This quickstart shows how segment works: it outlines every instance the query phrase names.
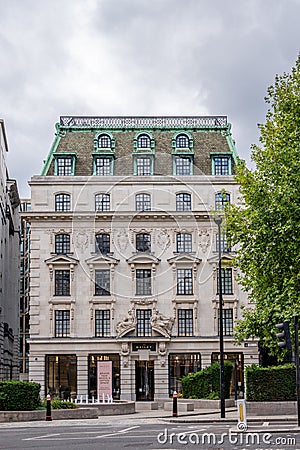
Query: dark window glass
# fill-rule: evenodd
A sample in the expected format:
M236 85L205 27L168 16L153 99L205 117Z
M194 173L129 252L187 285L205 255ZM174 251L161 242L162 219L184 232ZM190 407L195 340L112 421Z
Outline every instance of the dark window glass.
M136 269L136 295L151 295L151 269Z
M150 211L151 209L151 198L150 194L137 194L136 197L136 211Z
M192 273L192 269L178 269L177 272L177 294L180 295L192 295L193 293L193 284Z
M214 165L215 175L229 175L229 157L224 157L220 156L218 157L214 157Z
M136 310L137 328L137 336L151 336L152 334L151 321L152 312L149 308L149 310L144 310L138 309Z
M151 250L151 235L147 233L140 233L136 235L136 250L139 252L150 252Z
M193 310L189 309L179 309L178 312L178 336L192 336L193 334Z
M98 148L111 148L111 138L107 135L103 134L98 137Z
M137 145L138 148L150 148L151 146L151 141L148 135L143 134L138 136Z
M70 270L55 270L55 296L70 296Z
M95 175L106 176L112 175L111 174L111 167L112 159L108 157L98 157L96 158L95 159Z
M95 336L98 337L106 337L110 336L110 310L96 310L95 313Z
M177 156L175 159L175 174L178 175L190 175L191 173L191 158L186 156Z
M181 193L176 195L176 210L179 211L190 211L191 209L191 195L187 193Z
M185 253L192 252L192 235L189 233L178 233L177 236L177 252L180 253Z
M151 158L149 157L136 157L136 161L135 159L136 165L136 175L139 176L148 176L152 175L151 164Z
M215 196L215 207L216 211L220 211L225 209L226 204L230 203L230 194L224 193L217 193Z
M59 310L55 311L55 336L58 337L66 337L70 336L70 311L68 310Z
M227 336L229 335L233 335L233 309L229 308L227 309L223 309L223 335ZM218 336L220 333L220 310L218 310Z
M70 253L70 235L68 234L59 234L55 235L55 253L58 254L65 254Z
M95 208L97 212L110 211L110 195L108 194L97 194L95 197Z
M60 212L65 212L70 211L71 207L71 199L69 194L57 194L55 197L55 211Z
M176 137L176 148L188 148L189 146L189 140L188 136L184 135L185 134L181 134Z
M181 379L186 376L194 372L197 372L201 370L201 357L200 353L188 353L187 351L184 353L172 354L171 352L169 355L169 394L172 396L175 390L178 393L182 393L182 388Z
M224 253L232 251L227 242L226 236L221 234L221 252ZM217 232L216 237L216 251L219 252L219 235Z
M222 268L221 270L222 292L223 294L227 294L228 295L233 294L233 287L232 272L232 268ZM217 295L219 292L219 270L217 273Z
M57 157L56 160L56 167L57 171L56 175L59 176L68 176L73 175L72 171L72 167L73 161L71 157Z
M99 253L105 254L110 253L110 236L111 235L102 233L96 235L96 252L101 252Z
M95 296L106 296L110 295L110 270L104 269L102 270L96 270L95 273Z

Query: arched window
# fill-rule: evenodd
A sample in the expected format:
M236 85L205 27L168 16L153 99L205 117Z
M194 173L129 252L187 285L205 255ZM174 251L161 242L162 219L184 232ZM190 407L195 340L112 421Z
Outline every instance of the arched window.
M151 209L151 198L150 194L146 194L142 193L143 194L137 194L136 197L136 211L150 211Z
M215 196L215 210L218 211L224 210L226 204L230 203L230 194L221 192L222 193L217 193Z
M101 134L98 138L98 148L105 149L111 149L112 147L111 137L107 134Z
M70 235L68 234L59 234L55 235L55 253L58 254L65 254L70 253Z
M60 212L66 212L71 210L71 196L68 194L67 194L61 193L63 194L59 194L55 195L55 211Z
M176 210L179 211L190 211L191 209L191 195L187 193L181 193L176 195Z
M96 212L110 211L110 195L108 194L98 194L96 195L95 196L95 208Z
M140 134L137 139L137 148L144 149L150 149L151 147L151 140L149 136L150 135L144 134Z
M182 133L182 134L177 135L176 140L176 148L189 148L190 146L190 141L189 137L185 134Z

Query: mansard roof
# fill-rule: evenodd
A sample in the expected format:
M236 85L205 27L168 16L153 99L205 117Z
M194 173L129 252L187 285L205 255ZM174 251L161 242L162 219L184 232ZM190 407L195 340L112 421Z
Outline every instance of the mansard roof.
M135 152L134 141L137 134L141 132L150 133L153 140L153 150L155 154L154 175L172 175L172 153L174 156L174 138L179 133L187 133L190 139L193 151L190 156L193 160L195 175L199 174L212 175L211 157L216 154L225 153L232 156L233 161L236 161L236 156L235 144L231 135L231 124L227 122L227 116L221 116L131 117L80 117L62 116L56 126L56 135L51 149L43 169L42 175L54 175L54 160L57 155L62 154L76 155L75 176L89 176L93 174L93 159L97 154L109 156L115 159L114 166L114 175L132 175L132 156ZM103 151L106 149L95 147L99 133L107 133L113 141L113 151ZM176 154L185 153L184 148L180 153L180 148L175 150Z

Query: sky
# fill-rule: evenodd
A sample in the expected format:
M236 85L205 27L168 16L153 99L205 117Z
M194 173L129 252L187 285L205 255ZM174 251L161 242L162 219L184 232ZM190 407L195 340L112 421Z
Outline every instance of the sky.
M259 133L257 124L265 122L266 106L264 99L268 87L274 83L275 75L290 71L298 57L300 40L300 0L179 0L0 0L0 118L4 119L9 148L7 159L9 177L17 180L20 195L23 199L31 194L27 183L33 175L39 175L54 139L56 123L61 115L98 116L226 115L232 126L232 135L236 142L237 152L251 168L251 144L258 142Z

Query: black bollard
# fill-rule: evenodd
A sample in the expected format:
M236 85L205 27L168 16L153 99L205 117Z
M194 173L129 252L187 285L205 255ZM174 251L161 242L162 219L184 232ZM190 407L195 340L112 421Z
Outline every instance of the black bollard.
M173 417L177 417L178 416L177 401L177 393L175 390L173 393Z
M46 421L52 421L51 410L51 398L49 394L48 394L46 398Z

